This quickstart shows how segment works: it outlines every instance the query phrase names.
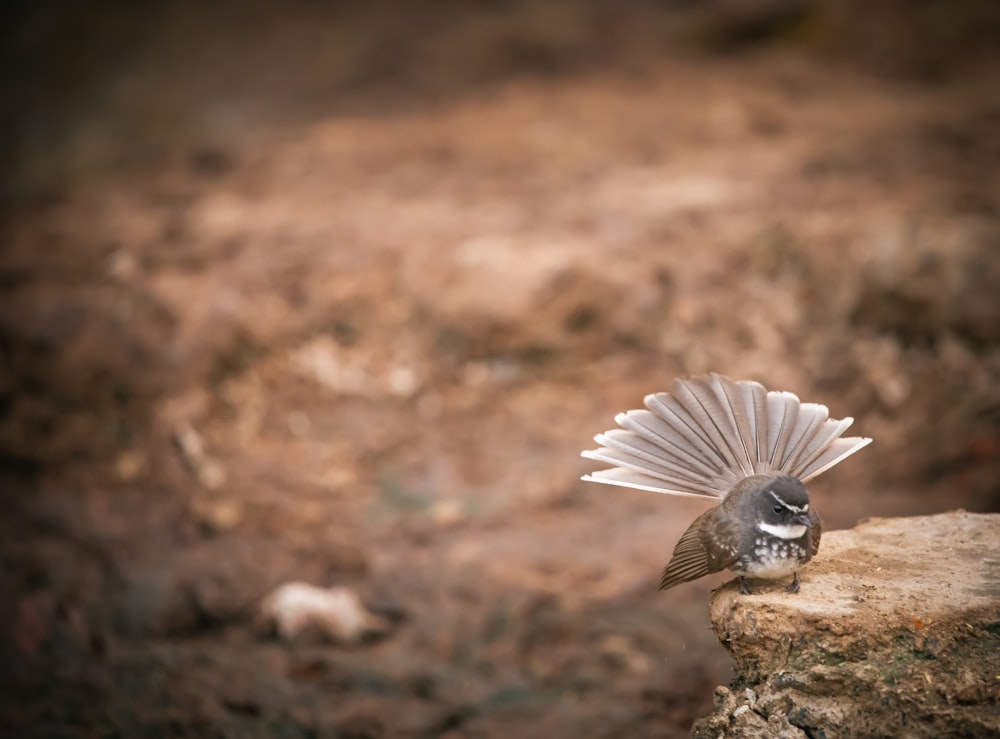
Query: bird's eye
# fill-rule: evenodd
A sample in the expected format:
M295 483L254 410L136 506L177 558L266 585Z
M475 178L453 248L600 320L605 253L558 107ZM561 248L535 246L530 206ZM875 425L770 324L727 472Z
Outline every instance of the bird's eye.
M777 514L777 513L781 513L783 509L780 505L775 505L773 508L773 512Z

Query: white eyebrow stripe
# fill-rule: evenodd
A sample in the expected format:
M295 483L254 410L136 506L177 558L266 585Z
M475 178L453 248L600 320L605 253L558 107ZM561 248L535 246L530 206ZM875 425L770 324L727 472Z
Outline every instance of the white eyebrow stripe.
M800 507L789 504L782 499L772 490L766 491L774 498L777 503L794 513L802 513L808 511L809 505L805 503L804 507Z

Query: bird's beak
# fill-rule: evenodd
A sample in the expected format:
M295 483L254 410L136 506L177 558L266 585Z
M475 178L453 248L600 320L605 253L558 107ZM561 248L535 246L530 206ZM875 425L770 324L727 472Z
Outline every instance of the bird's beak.
M794 519L797 524L803 525L808 527L812 524L808 515L804 513L802 514L798 514Z

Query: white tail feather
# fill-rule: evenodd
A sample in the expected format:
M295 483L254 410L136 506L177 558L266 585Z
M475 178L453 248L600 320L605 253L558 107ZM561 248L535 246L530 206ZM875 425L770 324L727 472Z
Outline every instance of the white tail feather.
M657 393L645 397L646 410L632 410L615 417L621 427L595 436L600 448L583 452L582 456L612 465L612 469L603 470L584 476L584 480L670 494L722 499L742 477L781 471L807 482L873 441L862 437L841 437L854 419L830 420L827 406L801 402L793 393L769 391L752 380L735 382L716 374L675 381L670 393Z
M694 486L685 486L680 489L672 489L652 481L648 477L620 468L611 469L598 471L582 477L583 480L655 492L682 496L699 497L715 499L722 497L719 492L706 485L702 488L703 492L695 492Z

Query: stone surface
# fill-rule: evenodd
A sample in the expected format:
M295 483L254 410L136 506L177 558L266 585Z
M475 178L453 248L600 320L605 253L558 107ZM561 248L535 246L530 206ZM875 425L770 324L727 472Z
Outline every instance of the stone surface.
M734 659L734 685L717 689L715 714L694 724L694 737L973 737L1000 736L1000 516L955 512L933 516L870 520L853 529L825 534L819 556L803 571L801 593L788 595L780 585L758 584L754 596L739 596L734 581L717 590L711 609L713 628Z

